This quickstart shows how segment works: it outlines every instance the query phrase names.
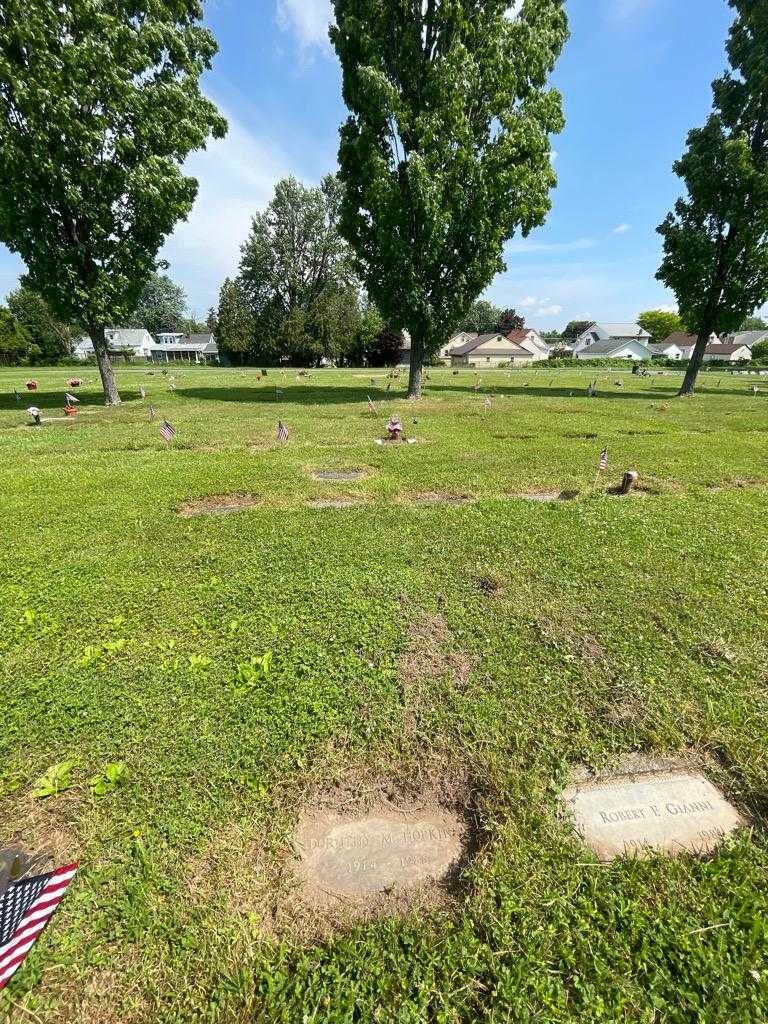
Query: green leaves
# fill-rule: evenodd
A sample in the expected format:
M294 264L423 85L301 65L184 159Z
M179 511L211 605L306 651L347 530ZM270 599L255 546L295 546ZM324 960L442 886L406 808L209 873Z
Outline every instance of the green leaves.
M664 258L656 276L675 292L683 321L701 337L682 391L689 394L693 388L710 332L726 333L735 330L768 296L768 64L768 22L764 5L745 0L730 0L738 14L730 32L728 51L735 73L729 72L713 85L715 109L703 127L690 131L687 151L675 165L675 172L682 178L686 192L658 229L664 240Z
M92 331L108 323L125 322L135 308L143 287L158 266L157 252L179 219L188 216L197 192L197 181L183 175L180 165L189 152L204 145L209 136L224 137L226 122L199 89L199 78L217 52L214 37L197 23L202 11L197 0L158 3L153 0L64 0L56 5L46 0L5 0L0 21L0 240L22 257L28 269L26 283L46 300L53 315L66 322L77 321Z
M51 766L35 783L31 795L37 800L59 795L72 787L71 774L76 762L72 761L65 761Z
M262 682L266 680L271 672L273 656L271 652L267 652L261 657L255 656L245 663L240 663L237 668L235 691L238 695L242 695L255 688Z
M561 0L528 0L514 21L507 16L508 3L459 0L450 3L383 4L378 0L333 0L337 22L330 34L342 65L344 99L351 113L341 130L339 161L345 190L340 228L355 251L358 272L391 329L407 328L412 336L411 367L434 355L496 273L504 269L502 245L518 228L524 235L543 222L550 207L549 192L556 182L550 159L550 134L561 131L564 123L559 94L544 87L568 33Z
M126 768L123 762L110 762L105 765L104 772L91 778L88 783L91 793L95 796L103 796L109 794L119 786L125 783L126 779Z

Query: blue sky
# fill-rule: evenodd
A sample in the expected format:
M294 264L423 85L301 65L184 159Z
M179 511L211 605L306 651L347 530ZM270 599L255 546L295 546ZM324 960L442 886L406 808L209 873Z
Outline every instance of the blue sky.
M567 127L553 142L559 182L548 223L525 240L513 239L507 247L508 270L494 281L486 295L499 305L517 307L531 324L543 329L563 326L570 319L632 320L642 309L674 306L674 298L654 278L661 254L656 228L679 193L679 184L670 167L683 150L687 130L705 120L711 104L710 83L725 66L724 44L732 13L725 0L567 0L572 35L553 78L564 97ZM200 194L188 222L179 226L165 248L171 276L186 288L192 309L201 314L216 301L222 279L235 271L251 215L267 203L277 178L290 173L311 184L336 167L337 129L344 117L338 65L327 41L330 0L208 0L206 19L220 43L220 52L204 87L231 121L228 138L189 158L188 167L200 180ZM14 286L23 265L0 245L0 297Z

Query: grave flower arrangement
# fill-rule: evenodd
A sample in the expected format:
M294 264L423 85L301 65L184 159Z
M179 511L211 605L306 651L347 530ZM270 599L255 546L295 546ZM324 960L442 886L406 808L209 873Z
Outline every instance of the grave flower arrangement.
M68 386L74 388L81 386L83 380L73 377L68 380Z
M38 388L38 382L35 380L28 380L25 386L28 391L36 391Z

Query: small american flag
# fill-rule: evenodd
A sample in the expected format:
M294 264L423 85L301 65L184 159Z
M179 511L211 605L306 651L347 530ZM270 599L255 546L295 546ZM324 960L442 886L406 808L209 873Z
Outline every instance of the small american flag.
M26 957L34 943L61 901L77 870L77 864L71 864L52 872L11 882L0 898L0 990L4 987Z
M609 455L608 450L606 447L601 453L598 468L599 472L603 472L608 469L609 459Z
M149 420L152 421L154 420L156 413L153 405L150 405L149 410Z
M142 386L141 385L139 390L141 399L144 399L146 396L146 392L144 387Z
M176 431L168 421L164 420L161 426L160 431L161 436L168 442L172 441L175 435Z
M284 442L288 440L289 436L288 430L285 424L281 421L279 421L277 431L277 441Z
M65 401L70 407L79 403L79 399L71 394L69 393L65 393Z
M368 411L373 414L377 414L377 410L375 405L369 394L367 398Z
M169 384L169 388L171 391L175 391L176 390L176 386L174 382L172 380Z
M489 411L492 407L492 403L490 397L486 397L484 401L484 407L486 411Z

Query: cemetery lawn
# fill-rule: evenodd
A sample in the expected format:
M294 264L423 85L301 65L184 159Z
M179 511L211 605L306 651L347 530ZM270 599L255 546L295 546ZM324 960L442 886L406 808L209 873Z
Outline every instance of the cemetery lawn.
M213 1022L502 1024L756 1022L768 1021L768 754L768 380L710 373L693 400L675 400L680 374L644 379L601 369L598 398L583 393L594 369L486 371L477 396L470 371L433 370L421 403L405 402L403 376L386 396L384 371L313 371L310 378L222 369L171 369L178 388L134 365L117 371L125 404L105 410L93 367L84 368L77 420L27 427L27 404L59 418L71 369L34 370L41 387L33 399L24 390L25 370L0 369L0 847L13 836L82 865L60 911L0 999L0 1020L83 1024ZM479 849L452 898L333 932L302 911L290 868L291 837L300 811L322 793L353 801L367 791L406 794L437 785L466 801L478 821ZM752 823L707 859L596 862L558 814L558 796L575 766L606 769L631 752L668 754L701 766ZM192 499L234 494L258 498L256 505L226 514L180 517L176 507ZM374 445L393 410L419 443L391 449ZM69 761L62 792L44 799L32 794L47 769ZM626 469L636 469L647 492L623 499L605 494ZM365 470L360 481L316 482L313 470ZM571 490L575 500L543 503L514 495ZM114 762L125 766L120 784L90 784ZM468 504L419 504L422 494L470 497ZM345 509L307 507L309 501L342 498L360 502ZM610 469L593 488L602 446L609 448ZM269 651L273 666L266 677L247 666ZM177 430L169 445L158 434L164 416ZM275 440L278 417L291 433L286 445Z

